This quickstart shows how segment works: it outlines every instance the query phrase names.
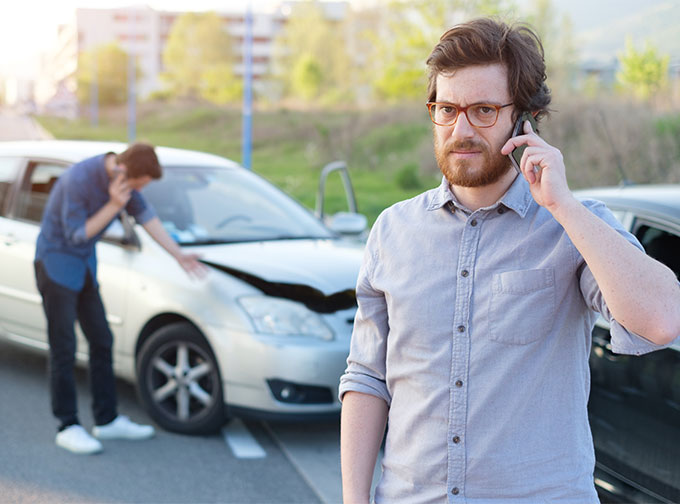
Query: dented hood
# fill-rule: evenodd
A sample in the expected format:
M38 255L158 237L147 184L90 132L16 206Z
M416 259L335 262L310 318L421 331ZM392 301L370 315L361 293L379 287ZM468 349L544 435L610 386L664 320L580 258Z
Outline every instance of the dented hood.
M252 285L268 295L296 300L302 302L315 311L327 313L356 306L354 290L363 254L363 246L338 240L311 240L292 240L215 245L191 248L200 254L202 262L225 273L240 279Z

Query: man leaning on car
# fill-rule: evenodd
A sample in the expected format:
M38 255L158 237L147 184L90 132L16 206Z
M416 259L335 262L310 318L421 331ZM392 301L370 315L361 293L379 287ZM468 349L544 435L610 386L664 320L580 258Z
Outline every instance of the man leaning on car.
M154 436L154 427L147 425L140 425L117 413L117 399L112 363L113 335L108 325L97 282L95 245L111 222L125 209L158 243L169 252L188 273L201 276L206 270L194 255L184 254L164 229L154 210L139 192L152 180L160 178L162 171L153 146L136 142L120 154L109 152L76 163L59 178L51 192L44 213L36 246L35 267L37 286L42 296L47 325L50 352L49 361L49 375L52 411L60 423L56 439L56 445L75 453L90 454L103 450L99 439L146 439ZM74 373L76 342L74 325L77 319L89 344L90 387L93 396L94 438L81 426L78 419Z

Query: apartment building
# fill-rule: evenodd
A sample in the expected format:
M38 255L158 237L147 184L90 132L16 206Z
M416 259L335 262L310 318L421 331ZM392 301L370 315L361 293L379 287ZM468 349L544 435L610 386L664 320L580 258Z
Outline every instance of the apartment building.
M145 6L135 7L104 9L80 8L76 9L70 22L60 27L53 50L44 58L42 75L36 86L36 103L43 106L56 98L62 100L70 93L75 97L78 54L103 44L115 42L125 51L136 55L142 76L137 85L137 94L141 99L162 88L159 76L163 70L162 54L173 23L183 12L161 11ZM282 2L279 6L265 12L255 10L252 14L252 54L254 85L261 88L269 71L275 38L285 23L288 15L299 2ZM246 29L246 16L244 11L234 12L217 12L224 24L224 29L234 38L235 60L234 71L238 77L244 74L243 54ZM349 2L323 2L324 14L331 19L341 19L349 9Z

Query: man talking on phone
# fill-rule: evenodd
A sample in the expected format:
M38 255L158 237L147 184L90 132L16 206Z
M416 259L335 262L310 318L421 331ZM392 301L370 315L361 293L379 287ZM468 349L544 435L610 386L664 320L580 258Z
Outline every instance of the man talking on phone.
M602 203L576 200L568 188L562 154L534 133L529 121L523 121L519 136L511 137L514 124L526 111L539 120L546 115L550 101L541 42L527 25L509 25L493 19L479 19L453 27L443 35L426 62L429 70L428 106L433 125L435 154L444 179L439 187L386 209L372 227L357 285L358 307L347 368L339 386L342 400L341 449L344 502L367 504L375 461L387 425L381 478L375 493L376 503L598 503L593 481L594 453L587 415L591 332L598 312L610 322L613 352L638 355L670 345L680 334L680 290L673 271L645 255L636 239L626 232ZM507 156L518 146L526 146L516 171Z
M47 322L49 349L49 375L52 410L59 423L55 444L74 453L91 454L103 450L99 440L119 439L138 440L154 436L153 426L137 424L117 413L117 398L112 363L113 336L108 325L97 282L95 245L111 222L125 209L164 248L175 258L186 272L202 277L206 270L194 255L185 254L166 232L154 211L139 191L154 179L161 178L162 171L153 146L136 142L119 155L111 152L87 159L72 166L59 178L52 190L46 205L36 246L35 267L37 285L42 296ZM74 367L76 346L74 325L77 319L89 344L90 387L93 398L92 407L95 424L92 437L80 424L77 413Z

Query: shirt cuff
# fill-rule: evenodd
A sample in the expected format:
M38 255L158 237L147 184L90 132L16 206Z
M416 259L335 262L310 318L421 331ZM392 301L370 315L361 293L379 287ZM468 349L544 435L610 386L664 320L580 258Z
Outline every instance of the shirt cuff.
M82 226L76 229L72 236L72 241L74 245L82 245L88 241L85 228L85 223Z
M135 220L137 223L142 225L149 221L156 216L156 213L150 206L143 211L139 214L135 216Z
M643 355L661 349L666 348L673 345L679 341L680 335L670 342L664 345L660 345L652 342L641 336L624 328L621 324L612 319L610 323L610 328L612 351L617 354L636 355Z
M345 393L352 391L366 394L378 397L384 400L389 407L391 403L391 396L388 391L385 382L363 374L347 372L341 377L339 389L338 397L341 402Z

